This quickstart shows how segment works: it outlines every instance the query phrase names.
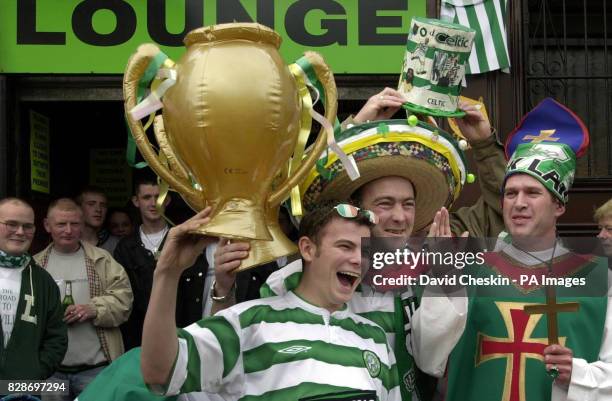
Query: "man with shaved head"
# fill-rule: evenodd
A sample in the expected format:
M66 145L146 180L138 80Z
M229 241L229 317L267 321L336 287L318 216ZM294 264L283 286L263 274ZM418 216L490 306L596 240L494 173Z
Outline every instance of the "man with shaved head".
M62 317L68 325L68 350L58 370L52 378L69 381L70 394L60 399L74 399L93 378L107 365L123 353L123 343L119 325L128 319L133 298L129 280L123 268L112 257L108 252L80 240L84 223L82 210L75 202L67 198L62 198L50 204L44 224L52 239L52 243L44 250L35 256L40 265L50 273L59 285L62 297L69 288L75 303L67 306Z

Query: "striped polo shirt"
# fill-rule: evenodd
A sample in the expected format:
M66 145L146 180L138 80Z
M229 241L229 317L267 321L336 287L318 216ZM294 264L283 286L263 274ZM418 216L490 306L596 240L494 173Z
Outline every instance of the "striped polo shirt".
M387 344L385 333L378 325L349 311L347 307L333 313L308 303L290 291L284 295L241 303L220 312L215 316L201 321L179 330L179 352L166 393L173 394L200 391L217 393L227 400L349 400L399 400L400 396L394 356Z
M411 350L410 338L411 328L409 322L416 308L416 297L411 288L407 286L401 294L395 295L392 291L384 292L373 291L368 287L362 284L353 295L348 304L349 309L354 313L379 325L386 332L388 344L393 348L395 344L396 330L395 324L396 316L395 299L398 295L406 306L406 316L408 321L404 330L406 337L405 341L407 349ZM266 297L277 296L285 294L290 290L297 288L302 275L302 260L297 260L282 268L272 273L260 290L261 296Z

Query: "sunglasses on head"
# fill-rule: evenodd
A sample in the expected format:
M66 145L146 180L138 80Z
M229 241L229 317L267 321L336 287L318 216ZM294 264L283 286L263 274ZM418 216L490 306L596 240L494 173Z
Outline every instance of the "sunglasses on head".
M365 216L370 222L374 225L378 223L378 218L376 214L370 210L358 208L358 207L348 204L337 204L334 208L338 214L342 217L350 219L355 218L359 215Z

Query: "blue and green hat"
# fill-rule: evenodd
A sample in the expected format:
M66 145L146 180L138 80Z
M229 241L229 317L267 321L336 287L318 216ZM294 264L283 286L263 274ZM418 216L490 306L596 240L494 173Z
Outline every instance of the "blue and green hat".
M546 98L524 117L507 139L505 148L508 161L504 183L513 174L526 174L532 176L540 182L557 198L563 203L567 203L569 190L573 182L576 168L576 159L585 153L589 144L589 135L588 130L580 118L567 107L550 98Z

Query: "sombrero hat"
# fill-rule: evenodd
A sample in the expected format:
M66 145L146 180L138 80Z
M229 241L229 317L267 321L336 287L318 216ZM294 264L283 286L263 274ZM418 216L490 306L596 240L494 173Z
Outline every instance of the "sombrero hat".
M360 177L352 182L337 155L332 151L321 156L317 167L312 169L309 175L300 188L304 208L310 210L314 202L332 199L347 199L361 186L376 179L387 176L399 176L410 180L415 190L416 213L414 227L415 231L421 230L431 222L436 212L443 206L449 207L457 198L466 179L466 164L463 151L454 137L436 127L420 122L415 126L409 125L406 120L384 120L355 126L341 133L337 138L337 143L344 152L353 157L359 169Z

